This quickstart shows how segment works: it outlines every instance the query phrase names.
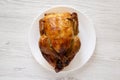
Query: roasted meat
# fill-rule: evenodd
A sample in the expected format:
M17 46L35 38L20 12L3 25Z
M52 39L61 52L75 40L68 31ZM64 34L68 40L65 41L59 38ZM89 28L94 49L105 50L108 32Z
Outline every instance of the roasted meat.
M40 19L39 23L40 33L41 36L39 41L39 45L41 52L43 56L51 66L53 66L56 72L59 72L60 71L69 64L79 50L79 49L81 45L81 43L77 35L78 35L79 32L78 27L78 20L77 13L71 13L73 14L66 12L64 13L48 13L44 15L44 18Z

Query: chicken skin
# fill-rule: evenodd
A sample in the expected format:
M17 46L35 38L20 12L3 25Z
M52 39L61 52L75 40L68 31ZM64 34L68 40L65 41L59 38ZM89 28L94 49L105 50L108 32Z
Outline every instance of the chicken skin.
M39 40L39 47L43 56L52 67L53 65L54 70L57 72L61 71L64 67L68 66L71 61L77 53L79 51L81 44L80 40L77 35L78 35L79 32L78 27L78 18L77 13L70 13L67 12L63 13L48 13L44 15L44 18L40 19L39 24L40 34L41 36Z

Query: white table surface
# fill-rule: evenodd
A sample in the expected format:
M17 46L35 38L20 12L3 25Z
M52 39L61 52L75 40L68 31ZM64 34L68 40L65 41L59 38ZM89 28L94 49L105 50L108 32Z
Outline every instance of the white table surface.
M50 7L56 5L70 5L78 9L93 20L94 23L97 36L97 42L95 52L91 59L88 62L85 66L78 70L74 72L69 74L69 80L120 80L120 0L70 0L72 1L64 0L35 0L0 0L0 80L54 80L54 75L48 73L50 72L46 70L39 65L33 58L30 51L27 40L28 34L29 29L33 20L42 9Z

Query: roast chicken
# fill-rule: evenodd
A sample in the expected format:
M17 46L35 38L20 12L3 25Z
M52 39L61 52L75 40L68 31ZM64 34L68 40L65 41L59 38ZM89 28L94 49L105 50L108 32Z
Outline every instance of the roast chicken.
M57 72L62 71L60 70L64 69L64 67L68 66L71 61L77 53L79 51L81 44L80 40L77 35L78 35L79 32L78 27L78 18L77 13L73 12L74 13L65 12L63 13L48 13L44 15L44 18L40 19L39 24L40 34L41 36L39 40L39 47L43 56L52 67L53 65L54 70Z

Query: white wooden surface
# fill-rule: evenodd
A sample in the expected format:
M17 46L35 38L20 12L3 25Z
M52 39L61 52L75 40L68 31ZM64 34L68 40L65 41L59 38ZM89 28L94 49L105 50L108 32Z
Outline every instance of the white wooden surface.
M27 37L28 31L31 25L31 23L36 16L42 9L47 8L51 6L58 5L70 5L74 7L79 9L82 12L88 16L93 20L95 26L97 37L97 42L96 49L94 54L87 64L82 68L74 72L69 74L69 80L116 80L120 80L120 0L70 0L72 1L64 0L0 0L0 80L54 80L54 76L53 73L49 74L50 72L41 67L33 58L27 42Z

